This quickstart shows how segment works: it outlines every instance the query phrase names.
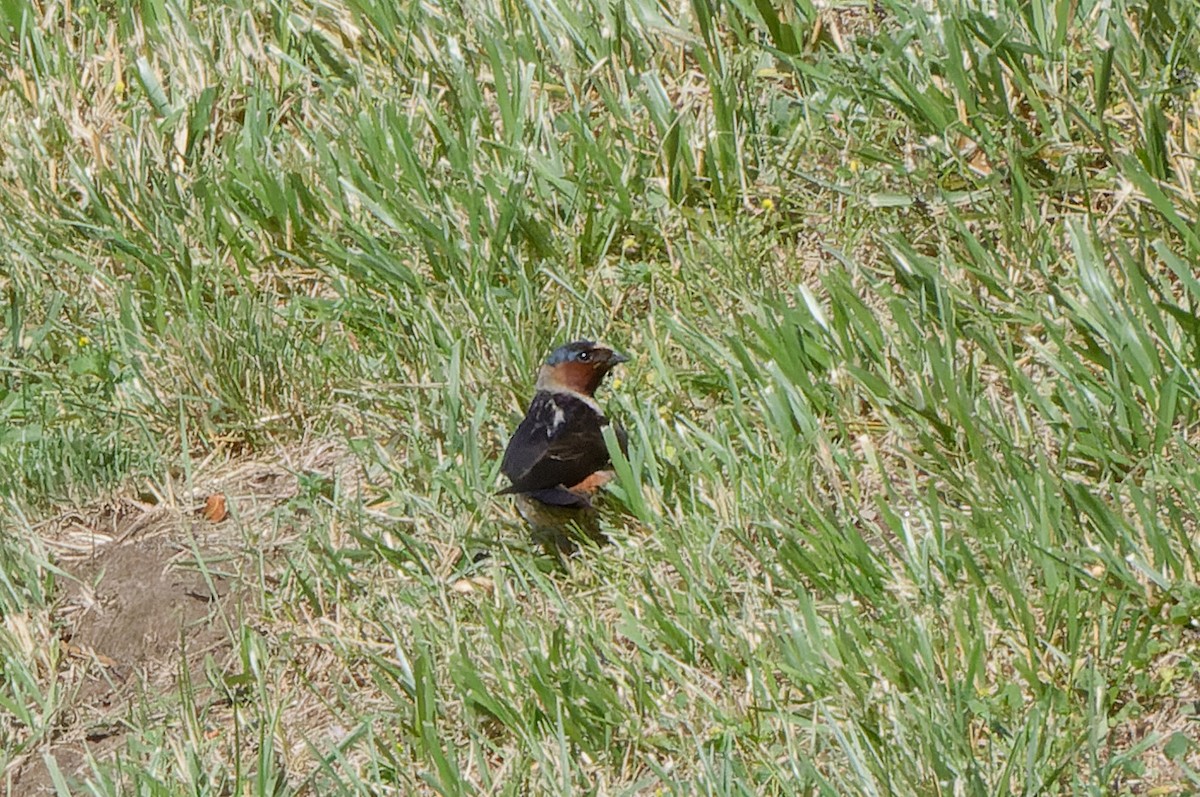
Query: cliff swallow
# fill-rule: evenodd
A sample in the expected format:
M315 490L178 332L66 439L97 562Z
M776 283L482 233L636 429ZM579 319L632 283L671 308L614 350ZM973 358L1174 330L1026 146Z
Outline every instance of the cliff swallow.
M611 369L629 358L606 346L581 339L554 349L539 371L534 398L505 451L500 469L512 483L499 494L517 494L519 510L536 532L560 531L573 521L590 534L596 523L590 496L613 476L602 430L609 423L593 396ZM626 448L626 434L618 427L613 427L622 450Z

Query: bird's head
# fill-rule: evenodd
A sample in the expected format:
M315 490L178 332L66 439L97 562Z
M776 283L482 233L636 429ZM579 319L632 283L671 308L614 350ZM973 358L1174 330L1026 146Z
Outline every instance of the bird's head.
M586 340L579 340L558 347L547 358L539 373L537 385L539 390L565 390L591 397L609 371L618 364L627 361L628 357L602 344Z

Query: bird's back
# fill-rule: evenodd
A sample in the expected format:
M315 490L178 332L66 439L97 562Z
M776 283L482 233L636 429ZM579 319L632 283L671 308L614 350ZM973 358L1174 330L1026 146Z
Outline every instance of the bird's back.
M591 403L569 393L542 391L536 394L524 419L509 442L500 469L513 483L501 493L526 493L563 486L573 486L609 464L609 457L601 431L608 421Z

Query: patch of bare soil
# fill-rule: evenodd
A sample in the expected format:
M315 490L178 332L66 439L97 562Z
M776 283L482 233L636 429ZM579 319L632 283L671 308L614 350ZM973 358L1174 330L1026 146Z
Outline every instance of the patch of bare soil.
M212 466L201 493L184 502L170 494L150 503L123 498L86 511L66 513L41 525L42 536L66 576L58 580L59 598L53 624L65 655L57 678L65 696L61 719L48 744L10 763L0 782L7 782L13 794L36 796L56 793L43 758L48 752L69 781L82 775L88 755L101 759L123 747L130 719L161 703L167 713L180 691L180 677L186 674L192 704L219 708L228 700L223 688L214 688L205 668L224 674L238 670L235 640L256 600L256 584L243 583L239 576L251 557L288 541L263 539L271 511L298 494L298 472L331 476L350 466L347 452L325 445L298 457L281 457L269 462L229 461ZM245 540L255 539L253 552ZM209 717L230 713L216 710Z
M122 719L145 694L161 695L175 690L178 671L183 662L193 674L201 672L205 655L226 659L231 648L227 629L238 622L241 594L236 581L221 575L205 578L193 553L179 541L163 537L151 539L131 539L99 548L94 556L63 564L72 578L66 585L59 632L69 659L65 680L76 688L65 720L48 751L68 777L83 764L86 744L95 755L118 747L126 734ZM12 782L15 793L31 795L55 793L41 755L28 757L16 771Z

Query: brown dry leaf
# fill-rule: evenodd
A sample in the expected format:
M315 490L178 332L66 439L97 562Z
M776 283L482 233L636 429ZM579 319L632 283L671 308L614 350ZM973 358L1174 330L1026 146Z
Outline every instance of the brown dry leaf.
M462 578L454 582L451 587L453 591L463 594L468 594L476 592L483 592L490 595L494 590L494 584L491 579L483 577L469 577L467 578Z
M228 515L227 503L226 498L223 494L217 493L208 496L201 512L202 517L211 522L216 523L225 519Z
M69 642L66 645L66 652L70 657L89 660L94 659L97 663L106 668L114 669L118 667L118 663L110 657L96 651L90 648L86 648Z

